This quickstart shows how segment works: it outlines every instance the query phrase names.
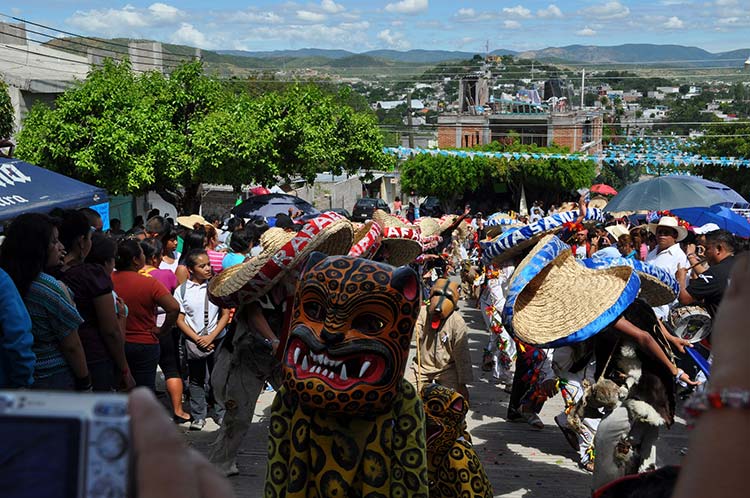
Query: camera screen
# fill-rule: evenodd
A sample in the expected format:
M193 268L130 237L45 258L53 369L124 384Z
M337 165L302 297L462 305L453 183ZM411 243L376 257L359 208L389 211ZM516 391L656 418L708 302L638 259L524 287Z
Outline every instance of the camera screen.
M77 495L79 445L81 430L81 421L73 419L14 417L0 417L0 493L3 498L71 498Z

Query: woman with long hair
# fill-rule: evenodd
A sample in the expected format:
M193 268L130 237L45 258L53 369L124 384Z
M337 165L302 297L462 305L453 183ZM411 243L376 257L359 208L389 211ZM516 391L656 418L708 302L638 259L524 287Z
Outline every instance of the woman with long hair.
M55 220L43 214L27 213L15 219L8 230L0 252L0 265L10 276L23 299L32 321L32 333L34 337L33 351L36 356L33 388L60 390L87 390L91 388L91 382L84 352L78 333L78 327L84 321L75 307L66 286L53 277L47 272L62 265L66 250L58 237L58 230Z
M135 384L125 356L123 335L119 323L112 294L113 288L110 271L105 270L105 264L114 262L116 244L112 240L99 233L92 233L88 220L82 212L74 210L67 210L62 213L62 222L60 226L60 239L66 248L65 264L61 267L58 273L59 278L71 289L76 306L84 321L79 328L79 333L92 379L93 390L97 391L130 390ZM94 263L87 259L94 248L95 243Z
M183 409L183 396L184 386L180 368L178 343L181 333L174 327L170 332L159 337L160 355L158 363L164 375L166 388L172 405L173 417L176 423L190 422L191 416ZM178 285L176 277L171 270L159 267L163 252L161 242L157 239L151 238L140 243L145 256L145 266L138 272L151 277L161 282L170 293L174 293ZM156 326L161 326L167 316L162 308L157 308Z
M154 391L156 370L160 354L159 336L171 333L179 311L179 306L166 287L156 279L138 273L145 264L145 256L138 241L126 239L119 244L115 264L116 270L112 276L115 290L127 306L129 310L126 322L125 339L125 353L137 386L145 386ZM165 320L161 327L156 326L156 310L159 306L165 310Z
M177 250L178 240L178 234L174 229L170 229L162 236L160 241L161 253L161 258L158 265L156 265L157 268L170 270L173 273L175 273L179 264L180 254Z
M181 255L179 259L179 263L175 273L179 284L181 284L188 280L189 276L189 272L186 263L187 255L192 251L198 249L203 250L206 248L207 238L206 228L202 225L196 224L195 228L187 232L183 239L183 245Z

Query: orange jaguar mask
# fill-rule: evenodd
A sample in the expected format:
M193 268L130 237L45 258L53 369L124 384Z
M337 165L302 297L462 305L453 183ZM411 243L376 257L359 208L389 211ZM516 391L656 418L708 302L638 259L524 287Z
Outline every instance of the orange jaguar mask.
M459 296L459 288L458 284L447 279L437 279L430 292L430 296L428 310L428 315L432 329L435 330L439 329L442 323L452 314L456 307Z
M408 267L397 268L368 260L345 256L326 257L320 253L312 253L301 276L294 305L289 338L284 356L284 382L289 392L298 397L303 406L346 415L381 413L389 409L400 388L404 374L415 321L419 311L419 287L416 273Z

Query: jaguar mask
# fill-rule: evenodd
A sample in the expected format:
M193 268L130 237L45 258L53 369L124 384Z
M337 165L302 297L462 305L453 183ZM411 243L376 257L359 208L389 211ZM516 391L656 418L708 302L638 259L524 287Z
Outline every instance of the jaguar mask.
M493 494L492 487L466 430L465 417L469 408L462 395L453 390L438 384L428 384L423 387L420 393L425 407L429 490L429 498L454 498L458 497L481 498L491 498Z
M433 285L430 292L428 310L428 319L432 330L438 330L443 323L449 318L456 308L459 296L459 288L458 284L447 279L437 279Z
M301 275L293 310L289 338L284 357L284 383L289 393L296 393L302 406L331 413L351 415L371 415L387 411L401 388L415 321L419 311L419 289L417 273L406 267L397 268L369 260L345 256L326 257L320 253L312 253Z

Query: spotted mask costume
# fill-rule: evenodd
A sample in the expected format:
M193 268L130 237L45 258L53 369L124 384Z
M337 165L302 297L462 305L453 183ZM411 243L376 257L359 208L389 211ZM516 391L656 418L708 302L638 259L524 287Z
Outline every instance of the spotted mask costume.
M462 395L453 390L437 384L429 384L422 387L421 394L425 408L428 464L429 494L430 498L491 498L493 494L492 487L480 461L471 443L470 436L465 430L465 418L468 407Z
M309 498L348 497L376 498L409 496L426 498L428 491L423 406L413 386L403 378L414 324L419 308L419 287L417 273L406 267L399 268L349 256L328 257L313 252L301 276L293 310L289 338L284 355L283 384L272 405L265 491L265 497Z

